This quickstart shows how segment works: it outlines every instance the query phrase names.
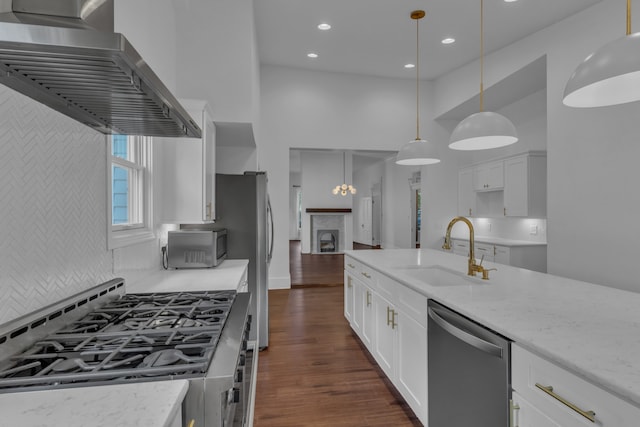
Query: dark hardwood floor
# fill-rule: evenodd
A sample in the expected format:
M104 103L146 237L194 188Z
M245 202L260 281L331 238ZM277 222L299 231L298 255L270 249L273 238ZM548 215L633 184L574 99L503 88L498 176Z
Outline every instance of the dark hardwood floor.
M344 279L344 254L301 254L301 242L298 240L291 240L289 245L290 257L290 267L291 287L316 286L322 285L329 286L342 286Z
M329 426L358 427L372 426L387 427L420 426L421 424L381 371L353 333L343 314L342 255L318 255L300 263L300 275L305 281L303 285L289 290L269 290L270 346L260 353L255 406L254 427ZM314 281L322 282L312 287Z

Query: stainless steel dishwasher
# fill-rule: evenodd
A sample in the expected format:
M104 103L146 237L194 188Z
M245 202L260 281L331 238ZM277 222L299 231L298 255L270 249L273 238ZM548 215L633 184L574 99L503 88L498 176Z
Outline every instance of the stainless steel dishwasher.
M509 340L430 299L428 305L428 427L472 426L477 427L509 427L509 402L511 393L510 366L510 344Z

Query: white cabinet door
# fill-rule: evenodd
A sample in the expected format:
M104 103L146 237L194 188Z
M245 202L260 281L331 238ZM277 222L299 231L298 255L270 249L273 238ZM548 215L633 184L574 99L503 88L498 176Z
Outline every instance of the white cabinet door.
M474 179L474 191L494 191L502 189L504 185L504 165L502 161L497 161L479 165L475 168Z
M510 425L513 427L562 427L541 412L529 402L516 392L512 392L511 418L512 421Z
M361 338L368 350L373 354L373 349L372 345L374 337L374 310L373 291L365 285L362 285L364 301L361 331Z
M396 314L397 330L396 380L394 383L399 391L419 418L425 423L427 419L427 328L410 317L401 311Z
M504 216L528 216L529 212L529 201L528 162L528 157L523 156L505 160L505 176L504 199Z
M182 105L202 130L202 138L166 138L158 140L156 146L161 150L161 158L160 173L162 177L162 204L160 216L163 222L170 223L193 223L213 221L215 217L215 130L210 111L205 101L189 100L181 100Z
M354 302L354 292L353 285L354 279L350 274L345 271L344 276L344 315L348 322L352 323L353 312Z
M473 168L466 169L459 170L458 183L458 215L463 216L474 216L476 209L476 195L474 191L474 185L473 187L474 177Z
M362 325L364 305L364 286L360 282L354 278L349 277L352 288L351 290L353 299L353 309L350 323L353 330L362 338Z
M374 332L375 336L374 341L374 350L373 354L378 364L393 383L394 376L395 332L395 323L397 319L394 306L386 299L376 293L374 296Z

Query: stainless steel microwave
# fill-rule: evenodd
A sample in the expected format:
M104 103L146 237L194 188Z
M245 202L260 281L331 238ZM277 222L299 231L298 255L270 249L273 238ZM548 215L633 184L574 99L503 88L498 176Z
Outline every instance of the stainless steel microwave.
M217 230L191 230L169 231L168 236L167 250L168 256L168 268L206 268L218 266L227 256L227 229L219 229Z

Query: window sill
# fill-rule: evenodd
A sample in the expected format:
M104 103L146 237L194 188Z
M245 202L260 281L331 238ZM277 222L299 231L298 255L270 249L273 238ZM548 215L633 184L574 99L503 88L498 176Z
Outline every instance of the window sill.
M143 229L111 231L108 232L108 249L110 250L147 242L155 239L156 237L152 230L148 228L143 228Z

